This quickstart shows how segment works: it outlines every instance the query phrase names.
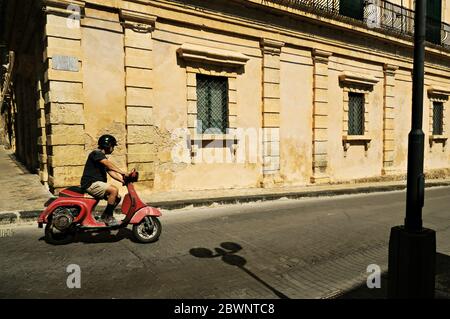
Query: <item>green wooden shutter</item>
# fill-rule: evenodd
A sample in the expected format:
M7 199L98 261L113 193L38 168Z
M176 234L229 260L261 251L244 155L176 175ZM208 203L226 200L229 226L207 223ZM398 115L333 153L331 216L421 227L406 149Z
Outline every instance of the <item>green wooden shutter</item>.
M364 15L364 0L340 0L339 14L359 20L363 21Z
M432 43L441 44L441 28L442 6L442 0L427 0L427 11L426 18L427 16L426 29L426 40Z

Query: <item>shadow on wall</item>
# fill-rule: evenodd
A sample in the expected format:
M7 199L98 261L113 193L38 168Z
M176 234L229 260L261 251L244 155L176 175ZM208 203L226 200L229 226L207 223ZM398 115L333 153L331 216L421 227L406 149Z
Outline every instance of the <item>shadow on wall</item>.
M435 299L450 299L450 256L440 253L436 253L436 264L435 287ZM387 299L388 281L388 275L387 272L382 274L381 279L381 288L368 288L366 282L351 290L339 295L336 299Z
M221 257L222 261L229 265L234 266L240 269L246 273L264 286L268 289L277 297L281 299L290 299L286 295L274 288L257 276L247 269L245 266L248 261L242 257L235 254L243 248L238 244L230 242L224 242L219 245L223 248L215 248L215 253L209 249L205 248L194 248L190 250L190 254L195 257L200 258L214 258Z

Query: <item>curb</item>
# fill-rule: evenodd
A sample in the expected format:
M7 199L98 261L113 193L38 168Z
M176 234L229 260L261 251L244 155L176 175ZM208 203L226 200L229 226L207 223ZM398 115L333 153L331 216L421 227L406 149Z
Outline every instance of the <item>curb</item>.
M0 212L0 226L4 225L17 224L21 224L33 222L36 222L36 220L42 211L43 210L33 210L29 211L18 211Z
M393 191L406 189L406 184L402 185L390 185L370 186L352 187L340 189L315 190L296 192L291 192L272 194L248 195L229 197L221 197L201 199L179 200L170 201L152 202L151 205L158 208L170 210L184 208L188 206L198 207L211 205L212 204L233 204L254 202L261 201L268 201L277 200L282 198L295 199L313 197L320 197L345 195ZM429 182L425 184L425 188L444 186L450 186L450 181L440 182Z
M232 196L209 198L166 201L146 203L152 206L166 210L172 210L190 207L203 207L215 204L234 204L255 202L262 201L271 201L283 198L292 199L333 196L370 193L379 192L384 192L402 190L406 189L406 183L399 185L392 185L370 186L352 187L339 189L317 190L271 194L245 195L230 197ZM35 222L42 211L42 210L14 211L0 212L0 225L22 224L26 223ZM443 186L450 186L450 181L443 181L441 182L428 182L424 185L427 188ZM120 207L114 211L120 214ZM105 207L99 206L100 209Z

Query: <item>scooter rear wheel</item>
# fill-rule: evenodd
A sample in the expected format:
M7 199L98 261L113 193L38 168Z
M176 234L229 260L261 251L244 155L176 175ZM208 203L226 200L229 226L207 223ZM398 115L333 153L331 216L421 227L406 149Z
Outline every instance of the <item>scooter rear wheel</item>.
M45 231L45 241L50 244L57 245L62 245L67 244L73 241L74 237L74 233L69 231L61 232L55 229L52 223L53 222L50 222L46 224Z
M133 225L132 230L133 228L133 233L135 237L139 242L144 243L150 243L154 242L158 240L161 234L162 226L158 218L151 216L147 216L138 224Z

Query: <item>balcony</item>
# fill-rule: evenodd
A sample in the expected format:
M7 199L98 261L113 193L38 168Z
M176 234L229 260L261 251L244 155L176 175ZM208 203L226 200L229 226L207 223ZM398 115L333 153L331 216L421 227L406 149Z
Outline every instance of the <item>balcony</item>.
M337 0L261 0L262 4L274 4L279 6L308 12L349 23L396 36L412 39L414 34L414 11L387 1L381 0L353 0L349 1ZM426 40L428 45L443 47L450 50L450 25L446 23L427 17L427 23Z

